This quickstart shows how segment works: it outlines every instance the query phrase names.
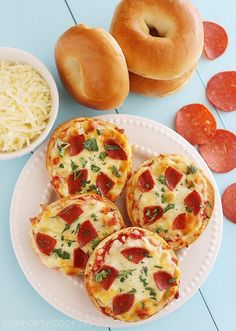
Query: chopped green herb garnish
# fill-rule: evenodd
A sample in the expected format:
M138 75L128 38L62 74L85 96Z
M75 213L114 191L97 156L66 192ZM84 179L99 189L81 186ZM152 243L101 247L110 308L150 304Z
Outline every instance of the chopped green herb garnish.
M191 180L190 184L188 181L187 186L188 184L187 188L190 189L195 187L193 186L195 186L193 182Z
M163 229L163 228L159 226L155 231L158 233L164 232L165 233L169 232L168 231L168 229Z
M71 161L71 168L74 176L74 180L75 180L81 176L82 172L81 170L77 170L79 166L72 160Z
M80 158L83 169L85 167L88 161L83 158L82 156L81 158Z
M94 172L99 172L101 168L93 164L91 166L91 170Z
M170 278L168 281L169 284L171 284L175 282L177 278L178 277L172 277L174 278Z
M164 208L163 213L165 213L171 209L174 209L175 208L175 204L169 204Z
M124 282L127 278L128 280L128 276L131 275L132 275L132 273L137 269L130 269L126 270L121 270L118 275L118 276L120 280L120 282Z
M167 202L168 199L166 195L162 194L161 197L161 202L163 203Z
M162 175L160 175L158 179L161 184L166 185L166 178Z
M70 146L70 144L62 141L58 139L57 140L57 147L59 156L63 157L66 149Z
M98 135L102 135L100 134L102 133L100 129L96 129Z
M95 221L98 221L96 214L92 213L94 214L91 214L91 218Z
M151 299L156 300L156 291L151 287L146 287L145 290L149 291L149 296L150 294Z
M100 150L98 148L97 142L95 138L91 138L91 139L86 140L84 144L84 148L88 150L89 151L96 151Z
M121 177L121 175L118 170L116 166L114 164L111 168L112 174L116 176L117 178Z
M156 268L162 269L163 267L159 265L154 265L155 269Z
M104 145L106 150L111 150L109 151L118 150L120 149L120 147L116 145L112 145L106 144Z
M161 189L162 192L165 192L165 188L163 186Z
M59 257L63 259L70 259L70 254L68 252L62 251L61 247L60 249L54 249L53 252Z
M100 271L102 272L97 272L95 276L95 280L96 282L100 282L104 279L111 273L111 269L107 269L105 270Z
M207 205L211 208L213 208L213 207L210 202L211 201L206 201Z
M144 273L147 277L147 273L148 269L147 267L142 267Z
M64 168L64 164L62 163L60 163L59 167L62 168Z
M61 234L62 234L70 228L70 224L67 223L64 228Z
M119 288L119 291L121 292L125 291L121 288Z
M99 195L101 195L101 193L99 189L96 185L92 184L89 186L88 192L93 191L93 190Z
M148 284L147 280L145 278L144 279L142 274L141 276L140 274L139 279L142 283L145 288Z
M132 294L133 294L137 292L138 291L134 288L133 288L127 293Z
M92 250L94 250L97 246L99 244L100 240L99 238L96 238L91 241L92 246Z
M100 160L104 161L105 157L106 159L107 153L105 152L101 152L98 157Z
M77 233L80 228L80 223L78 223L75 229L75 233Z
M185 206L185 208L186 212L191 213L192 212L192 208L191 210L188 206Z
M154 194L158 197L161 195L157 192L154 192Z
M187 166L187 175L190 174L195 174L196 173L198 169L196 168L194 164L189 165L191 166Z
M142 309L146 308L145 307L145 303L143 302L141 302Z

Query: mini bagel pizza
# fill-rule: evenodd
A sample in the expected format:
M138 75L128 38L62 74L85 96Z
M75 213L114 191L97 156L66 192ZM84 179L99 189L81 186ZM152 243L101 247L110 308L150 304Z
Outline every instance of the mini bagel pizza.
M156 313L174 299L178 297L180 273L177 257L166 242L158 235L147 230L136 227L130 227L113 234L100 243L94 251L88 262L85 273L85 285L88 292L89 296L96 307L103 313L111 317L128 322L132 322L145 319Z
M168 80L176 78L185 73L196 64L202 53L204 41L203 24L198 12L189 0L122 0L118 5L114 14L111 26L111 33L119 44L125 56L129 71L146 78L162 80Z
M211 217L214 205L214 190L212 185L208 179L198 167L189 160L182 156L178 155L158 155L144 162L134 173L128 182L126 196L126 205L128 214L133 225L143 227L157 233L164 238L173 249L178 249L182 247L187 247L199 237L206 227Z
M38 216L31 219L31 223L30 236L33 247L35 251L40 258L43 264L50 268L58 270L69 275L83 274L88 258L100 241L112 233L123 228L124 224L121 216L117 208L107 198L94 194L83 194L79 195L68 196L54 202L46 207L45 205Z
M131 157L131 148L123 131L114 125L110 123L97 119L89 118L75 118L59 126L54 132L48 144L46 164L52 185L58 194L62 197L71 194L89 192L94 191L95 193L104 195L112 201L116 200L122 192L130 173L132 164Z

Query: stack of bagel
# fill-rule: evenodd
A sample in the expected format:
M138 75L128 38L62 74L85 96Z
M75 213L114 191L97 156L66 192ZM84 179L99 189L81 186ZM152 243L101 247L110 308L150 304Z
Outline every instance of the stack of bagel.
M202 53L204 38L202 21L198 12L189 0L122 0L116 9L111 26L111 33L121 47L126 59L129 72L130 84L130 91L149 96L164 96L176 92L184 86L195 70L197 62Z
M198 60L202 53L204 37L202 21L198 12L189 0L122 0L117 7L112 21L110 33L100 28L90 28L83 24L76 25L63 33L56 43L55 52L56 63L61 80L67 90L77 101L86 106L101 110L107 110L120 107L130 91L149 96L163 96L174 93L183 87L194 72Z

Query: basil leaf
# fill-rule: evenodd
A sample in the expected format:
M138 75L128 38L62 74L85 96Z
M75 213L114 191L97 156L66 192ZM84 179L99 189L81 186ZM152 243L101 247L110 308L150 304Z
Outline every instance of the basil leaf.
M62 258L63 259L70 259L70 254L68 252L62 251L61 247L60 249L54 249L53 252L58 255L58 257Z
M158 179L158 180L161 184L166 185L166 178L162 175L160 175Z
M164 208L163 213L164 213L171 209L174 209L175 208L175 204L169 204Z
M94 172L99 172L101 168L93 164L91 166L91 170Z
M116 176L118 178L122 177L121 176L121 175L118 170L116 166L114 164L111 168L112 174Z
M106 144L104 145L106 150L115 151L113 150L118 150L121 148L119 146Z
M81 158L80 158L83 169L85 167L88 161L83 158L82 156Z
M95 276L95 280L96 282L100 282L108 276L111 272L111 270L109 269L105 270L100 271L102 272L97 272Z
M84 148L88 150L89 151L96 151L100 150L98 148L97 142L95 138L91 138L91 139L86 140L84 144Z
M104 161L105 157L106 159L107 153L105 152L101 152L98 157L101 161Z

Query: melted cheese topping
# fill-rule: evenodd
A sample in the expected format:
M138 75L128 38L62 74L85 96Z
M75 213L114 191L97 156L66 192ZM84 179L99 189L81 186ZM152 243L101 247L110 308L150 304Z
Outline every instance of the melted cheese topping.
M96 257L93 262L86 271L86 274L89 274L89 290L99 306L105 308L106 312L112 314L113 307L112 306L113 300L116 295L126 293L134 293L135 298L135 302L131 309L121 317L115 317L129 321L133 321L143 319L137 313L145 308L147 317L159 311L165 304L173 299L178 290L180 272L178 267L174 261L178 261L175 255L168 247L161 237L146 230L144 236L140 239L125 238L125 236L118 240L118 234L111 236L113 242L108 252L106 252L102 265L104 264L113 267L118 270L119 274L107 291L103 289L96 280L96 272L90 272L93 267L103 254L104 251L101 243L94 253ZM160 291L154 281L153 274L158 271L164 271L169 273L176 280L177 286L168 287L169 289ZM120 253L124 248L139 247L147 249L149 253L147 257L144 257L142 261L136 264L129 260ZM131 232L139 234L138 228L129 228L121 231L124 233ZM121 277L123 270L128 274L123 282Z
M178 245L187 245L200 233L203 226L204 216L204 210L209 199L209 189L208 182L201 170L196 167L191 161L181 156L172 155L166 156L159 156L145 162L136 172L131 178L128 184L127 191L127 208L133 223L146 228L157 233L165 239L174 248L178 248ZM193 190L197 191L201 198L201 208L198 215L193 215L192 211L185 205L184 200ZM160 206L164 212L161 218L154 222L144 224L144 208L151 206ZM165 182L165 171L169 166L176 170L183 175L181 179L173 190L170 190ZM147 192L142 192L138 184L138 180L141 174L147 170L149 170L154 180L154 187ZM183 230L178 229L173 230L173 222L178 215L186 212L187 224ZM209 212L208 219L211 215Z
M2 60L0 63L0 152L10 152L18 150L30 145L44 130L48 121L51 108L51 97L49 87L47 83L32 66L26 64L9 62Z
M88 178L86 186L82 187L80 193L94 191L99 194L98 190L90 187L96 186L96 181L98 174L102 172L108 176L115 184L106 195L113 202L121 194L131 169L131 148L128 143L126 136L118 131L118 129L111 124L100 120L90 119L85 119L79 121L75 120L61 135L60 130L54 133L53 138L55 140L50 150L50 176L52 177L59 176L59 185L57 188L61 196L66 196L68 193L68 187L67 178L72 172L71 162L73 161L78 167L79 170L86 169L88 170ZM58 140L68 143L71 135L78 135L84 134L86 140L95 138L98 147L98 151L90 151L85 148L78 154L72 157L69 154L68 146L63 153L63 156L60 155L58 148ZM115 160L106 155L106 150L103 142L109 139L113 139L116 142L121 145L127 156L127 160ZM97 167L94 171L94 166Z
M91 254L100 241L112 233L121 229L124 225L120 214L114 205L99 196L99 200L92 195L88 194L75 199L65 198L57 201L48 206L39 216L36 220L32 222L32 226L30 232L33 246L36 252L40 257L43 263L48 267L54 269L58 269L67 274L74 274L81 273L82 269L73 267L73 252L75 248L79 247L77 240L77 233L80 225L89 220L98 233L98 237L91 241L81 248L86 253ZM49 235L57 240L54 250L60 249L69 254L69 259L62 259L53 251L50 256L43 254L38 247L35 239L38 232ZM83 212L70 226L59 216L57 216L60 211L71 205L79 205Z

